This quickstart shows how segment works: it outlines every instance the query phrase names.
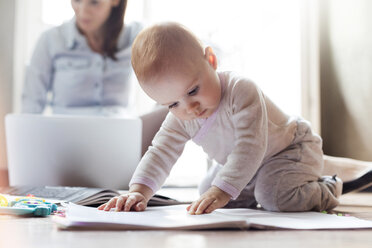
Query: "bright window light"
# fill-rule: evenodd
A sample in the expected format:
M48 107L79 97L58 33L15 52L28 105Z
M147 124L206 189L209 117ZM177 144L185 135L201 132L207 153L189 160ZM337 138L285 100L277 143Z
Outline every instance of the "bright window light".
M71 1L69 0L43 0L42 3L42 20L45 25L50 26L54 26L59 25L68 20L72 18L74 14L73 10L71 6Z
M301 108L300 81L300 1L296 0L233 0L229 1L223 0L189 0L185 1L163 0L149 0L149 14L147 22L152 23L162 21L177 21L187 26L207 45L215 46L217 55L219 59L219 68L223 70L232 70L248 77L258 84L269 97L286 112L293 115L300 115Z

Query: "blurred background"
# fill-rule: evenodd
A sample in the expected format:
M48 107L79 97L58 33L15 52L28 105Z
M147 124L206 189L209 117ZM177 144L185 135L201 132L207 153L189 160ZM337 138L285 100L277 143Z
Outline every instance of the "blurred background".
M370 31L372 27L372 1L363 0L202 0L175 1L169 0L129 0L125 18L126 23L134 21L141 22L145 26L161 21L177 21L187 26L207 45L214 47L218 57L220 70L232 70L244 75L256 82L271 99L288 114L302 116L311 121L313 128L324 138L324 152L330 155L350 157L365 160L372 160L372 101L370 95L372 91L372 35ZM70 0L0 0L0 93L0 169L3 175L0 179L0 185L5 185L7 164L4 123L4 116L8 113L20 111L21 94L25 70L39 35L44 31L71 19L73 15ZM205 155L198 147L188 143L185 153L189 155L181 157L167 182L172 185L196 185L206 171ZM136 105L139 114L147 111L155 104L137 88Z

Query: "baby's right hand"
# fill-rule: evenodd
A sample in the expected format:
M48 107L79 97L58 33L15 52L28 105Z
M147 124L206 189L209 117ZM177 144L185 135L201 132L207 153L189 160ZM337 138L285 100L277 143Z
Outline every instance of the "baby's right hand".
M115 208L116 211L132 211L130 210L139 211L144 211L147 206L147 201L144 195L138 192L133 192L125 194L115 197L111 199L106 203L99 206L98 209L99 210L109 211L111 208Z

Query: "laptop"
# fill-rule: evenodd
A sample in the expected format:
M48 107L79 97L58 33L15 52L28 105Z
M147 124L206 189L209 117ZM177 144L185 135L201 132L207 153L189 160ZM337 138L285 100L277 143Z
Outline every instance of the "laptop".
M26 185L33 186L57 186L107 188L111 189L124 190L128 189L128 184L141 157L142 141L142 122L140 118L120 118L89 116L48 116L29 114L8 114L5 119L6 139L8 160L9 182L10 186Z

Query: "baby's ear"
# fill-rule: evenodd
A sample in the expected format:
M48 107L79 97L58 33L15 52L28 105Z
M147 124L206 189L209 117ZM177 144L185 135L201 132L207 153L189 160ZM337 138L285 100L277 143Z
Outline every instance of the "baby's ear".
M212 48L208 46L208 47L205 48L205 55L204 55L208 62L214 69L215 71L217 68L217 58Z

